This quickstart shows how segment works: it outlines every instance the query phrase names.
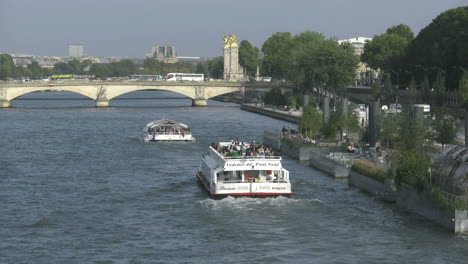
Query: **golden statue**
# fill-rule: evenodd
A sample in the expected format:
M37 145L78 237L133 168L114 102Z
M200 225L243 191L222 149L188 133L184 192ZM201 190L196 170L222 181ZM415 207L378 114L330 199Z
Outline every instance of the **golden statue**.
M238 46L237 43L237 37L235 35L231 34L229 37L229 41L231 46Z
M225 48L230 46L230 38L229 38L225 36L223 37L224 45Z

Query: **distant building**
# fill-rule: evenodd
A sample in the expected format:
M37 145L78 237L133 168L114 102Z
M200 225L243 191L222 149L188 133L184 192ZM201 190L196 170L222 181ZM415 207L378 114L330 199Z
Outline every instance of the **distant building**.
M378 72L375 71L369 68L368 67L366 63L360 62L359 61L358 67L356 71L357 75L355 84L360 85L369 85L372 83L372 79L377 76ZM339 44L346 42L350 43L354 48L354 51L355 55L361 56L364 51L364 47L366 42L372 40L372 38L362 37L356 37L354 38L339 40L338 41Z
M68 45L68 56L71 57L76 58L80 58L84 57L84 46L82 45L78 45L74 44L72 45Z
M148 58L154 58L159 61L167 63L177 63L179 60L176 54L176 51L175 46L154 46L156 47L152 47L151 52L145 56Z
M349 42L353 46L355 50L355 54L360 56L363 52L364 50L364 46L366 42L367 41L371 41L372 39L373 38L360 37L356 37L354 38L346 39L342 40L338 40L339 45L340 44L344 42Z

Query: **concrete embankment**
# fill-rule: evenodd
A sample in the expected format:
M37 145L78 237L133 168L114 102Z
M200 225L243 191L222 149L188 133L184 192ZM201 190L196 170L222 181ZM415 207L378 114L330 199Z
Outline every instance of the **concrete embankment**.
M286 121L297 124L298 123L300 119L300 115L298 114L294 114L290 113L287 111L283 111L270 108L261 107L253 105L243 104L242 104L240 109L256 113L274 118Z
M303 161L308 159L309 165L321 171L334 178L347 178L349 185L360 189L378 197L387 202L395 203L396 206L411 213L416 214L444 227L455 233L463 233L468 232L468 215L466 210L450 210L441 208L435 205L430 195L404 186L396 185L393 181L387 180L381 182L351 170L336 159L340 147L339 146L329 147L307 147L295 148L283 143L280 139L281 132L277 131L265 131L264 136L264 144L268 145L280 151L284 154L294 159Z

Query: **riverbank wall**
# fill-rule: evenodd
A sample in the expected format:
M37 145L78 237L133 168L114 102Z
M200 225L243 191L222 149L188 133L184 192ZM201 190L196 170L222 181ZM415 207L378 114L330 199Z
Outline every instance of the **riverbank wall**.
M295 115L291 114L287 111L284 111L271 108L267 108L253 105L243 104L242 104L240 109L256 113L278 119L286 121L297 124L299 123L300 117L299 115Z
M397 185L392 181L387 179L383 182L381 182L356 172L338 163L330 157L332 153L336 154L340 147L309 147L295 148L281 142L279 131L273 132L265 131L264 136L264 144L268 145L288 156L294 159L302 161L308 160L309 166L319 170L336 179L342 178L347 179L349 185L376 196L386 202L394 203L399 208L427 219L457 234L468 232L468 215L466 210L451 210L441 208L435 205L430 195L418 191L408 187Z
M342 150L341 146L325 147L307 147L295 148L286 144L282 144L280 131L276 131L272 133L265 131L264 136L264 143L280 151L284 154L294 159L302 161L308 160L310 166L321 171L334 178L347 178L349 185L376 196L387 202L393 203L399 208L427 219L457 234L468 232L468 210L451 210L441 208L435 205L429 194L420 192L414 189L408 187L397 185L392 181L388 180L381 182L356 172L339 164L335 161L327 157L333 152ZM287 121L292 122L280 115L267 109L261 109L246 105L242 105L241 109L265 115Z

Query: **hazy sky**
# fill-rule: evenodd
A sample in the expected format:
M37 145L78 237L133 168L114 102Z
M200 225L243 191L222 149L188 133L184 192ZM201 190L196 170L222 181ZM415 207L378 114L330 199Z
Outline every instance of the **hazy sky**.
M468 5L468 0L163 0L0 0L0 53L66 56L68 52L67 44L84 44L87 56L105 56L142 57L149 52L152 46L161 45L175 45L179 56L192 56L213 57L222 55L222 35L234 34L238 36L239 41L246 39L259 48L274 32L290 32L296 34L307 30L320 32L329 37L348 38L357 36L370 37L384 33L388 27L399 24L408 24L416 34L427 25L439 14L451 8Z

